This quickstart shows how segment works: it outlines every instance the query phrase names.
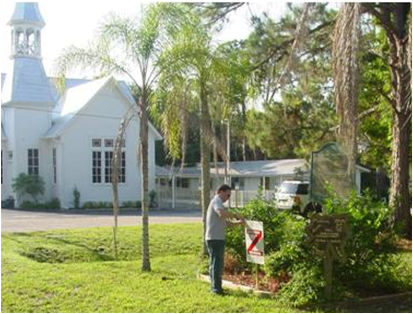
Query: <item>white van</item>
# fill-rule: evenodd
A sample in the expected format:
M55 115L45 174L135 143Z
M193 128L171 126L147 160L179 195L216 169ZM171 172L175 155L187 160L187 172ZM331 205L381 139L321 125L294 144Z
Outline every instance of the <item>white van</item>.
M310 202L309 191L309 182L305 181L283 181L275 194L275 204L278 209L293 209L299 211L300 213L304 213L307 206Z

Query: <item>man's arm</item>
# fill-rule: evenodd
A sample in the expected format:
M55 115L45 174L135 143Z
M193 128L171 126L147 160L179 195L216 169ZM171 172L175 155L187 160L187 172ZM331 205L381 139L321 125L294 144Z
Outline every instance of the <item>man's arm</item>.
M219 208L215 210L220 218L228 219L232 219L245 220L243 216L237 213L232 213L227 210Z
M227 220L227 226L229 227L233 227L241 225L245 225L245 219L240 219L242 220L236 221L237 222Z

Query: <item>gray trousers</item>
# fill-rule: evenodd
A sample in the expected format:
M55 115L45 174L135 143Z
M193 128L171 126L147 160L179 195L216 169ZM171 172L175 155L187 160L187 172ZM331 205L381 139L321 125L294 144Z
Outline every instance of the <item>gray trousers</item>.
M211 292L216 293L222 293L222 277L224 262L224 258L225 240L207 240L207 246L209 253L210 258L209 261L210 266L209 268L209 272L211 283Z

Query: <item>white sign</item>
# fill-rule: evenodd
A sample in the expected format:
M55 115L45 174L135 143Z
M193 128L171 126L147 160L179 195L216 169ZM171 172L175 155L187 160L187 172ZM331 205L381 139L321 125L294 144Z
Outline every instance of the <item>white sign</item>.
M246 249L247 261L253 263L260 264L264 264L264 236L263 223L258 221L246 221L245 228Z

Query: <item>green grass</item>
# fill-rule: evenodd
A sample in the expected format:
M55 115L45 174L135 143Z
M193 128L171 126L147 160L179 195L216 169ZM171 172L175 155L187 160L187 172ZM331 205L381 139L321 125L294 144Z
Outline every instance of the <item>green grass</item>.
M293 308L274 299L262 298L238 291L231 291L229 295L224 297L210 295L208 284L196 279L196 274L202 263L199 257L202 228L201 224L150 225L152 272L142 274L140 257L141 245L141 227L123 227L119 229L119 259L115 262L112 241L112 228L101 228L62 230L42 232L2 234L2 312L297 312L309 310ZM412 309L404 300L377 306L378 311L398 311L405 312L406 308ZM402 251L401 273L411 276L411 268L412 256L411 251ZM365 312L363 305L355 305L350 308L334 308L334 312L344 311L357 312ZM315 307L309 309L316 312L332 311L329 307ZM375 311L370 304L368 310Z
M154 225L150 227L152 273L142 273L140 259L141 227L120 227L119 238L119 260L115 261L112 246L112 228L102 228L50 231L46 232L2 234L2 312L292 312L299 310L277 304L276 300L261 298L241 292L231 292L229 296L223 297L210 295L208 284L195 279L200 262L199 257L202 228L200 224L181 224L179 225Z

